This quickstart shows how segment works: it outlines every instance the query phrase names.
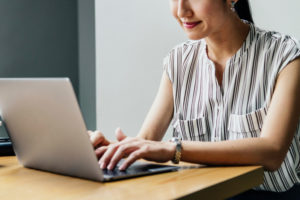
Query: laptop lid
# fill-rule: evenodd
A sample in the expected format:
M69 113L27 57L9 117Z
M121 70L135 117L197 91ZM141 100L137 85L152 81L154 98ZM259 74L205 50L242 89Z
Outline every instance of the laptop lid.
M99 181L103 179L102 172L99 166L95 155L94 150L86 133L86 127L69 78L0 78L0 113L6 125L8 133L12 141L14 149L20 163L27 167L78 177Z
M0 78L0 114L6 125L7 131L11 138L15 152L20 163L26 167L72 176L98 181L107 181L133 177L164 172L175 171L180 167L136 162L125 171L116 170L112 171L100 169L93 147L89 139L82 115L71 84L68 78L21 78L16 79L6 78Z

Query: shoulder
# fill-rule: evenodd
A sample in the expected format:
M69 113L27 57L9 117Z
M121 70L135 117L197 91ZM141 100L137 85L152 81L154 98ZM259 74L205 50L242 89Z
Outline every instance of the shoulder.
M179 71L181 71L184 65L183 63L188 59L192 58L197 57L199 51L205 47L205 43L203 39L201 40L196 40L198 41L191 40L181 43L172 48L164 59L163 62L164 69L165 69L171 81L173 82L174 78L174 72Z
M289 63L300 56L300 47L299 40L289 35L280 33L275 31L267 31L256 27L255 42L255 48L253 48L254 52L260 54L261 59L263 59L267 67L271 70L275 70L276 74L282 70Z
M171 62L175 60L178 62L185 60L187 57L195 55L197 54L193 53L190 52L197 52L202 49L204 49L205 45L204 39L200 39L202 40L189 40L181 43L175 46L169 51L167 55L164 59L164 63L168 61L169 62Z
M282 48L287 50L293 48L300 49L300 47L299 40L298 40L292 36L275 31L270 31L255 27L256 31L255 37L256 45L262 47L264 47L264 50L269 51L275 51L282 50Z
M200 47L204 45L204 43L203 39L199 40L189 40L181 43L172 48L169 52L169 54L183 54L187 52L188 51L194 50L198 50L199 48Z

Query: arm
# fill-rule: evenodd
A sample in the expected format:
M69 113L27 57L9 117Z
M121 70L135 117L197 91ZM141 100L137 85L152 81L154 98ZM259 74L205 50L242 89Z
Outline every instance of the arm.
M140 131L138 135L138 137L145 139L150 140L160 141L163 137L167 129L172 118L173 112L173 103L172 84L167 75L165 71L164 72L161 81L159 89L153 104L151 107L150 111L148 113Z
M164 72L161 81L159 89L155 99L149 111L138 135L134 138L127 137L120 129L116 129L116 135L119 142L117 143L112 143L108 146L101 146L95 151L98 158L100 158L99 162L102 168L106 168L107 165L110 169L114 168L115 164L123 157L131 154L131 159L127 159L126 166L129 166L134 160L138 155L140 159L143 156L142 152L147 152L149 146L154 146L162 148L155 148L155 152L151 153L156 157L148 158L150 160L163 162L167 161L171 159L174 154L170 155L168 147L172 147L176 145L166 142L159 142L155 143L154 141L160 141L163 137L167 129L172 118L173 112L173 99L172 84L170 80L165 71ZM147 159L147 155L143 157Z
M261 137L257 138L251 138L233 141L209 142L194 142L184 141L182 144L182 160L188 162L212 164L255 164L264 166L268 170L272 171L278 169L285 157L294 135L300 116L300 108L299 104L300 100L300 59L298 58L286 66L284 70L279 75L269 109L261 133Z
M300 116L300 107L298 103L300 100L300 59L298 58L289 64L285 68L279 75L269 109L268 114L265 120L260 138L250 138L232 141L208 142L182 141L182 161L205 164L238 165L248 164L261 165L267 170L273 171L278 169L285 157L295 132ZM101 168L107 168L112 169L121 158L128 156L119 169L125 169L136 160L142 158L149 160L164 162L172 159L175 153L175 144L168 142L157 142L143 139L139 137L134 138L127 138L111 146L100 159ZM158 125L160 120L156 121L154 115L150 115L150 123L153 119ZM147 139L151 138L153 133L147 131ZM161 115L158 119L163 119Z

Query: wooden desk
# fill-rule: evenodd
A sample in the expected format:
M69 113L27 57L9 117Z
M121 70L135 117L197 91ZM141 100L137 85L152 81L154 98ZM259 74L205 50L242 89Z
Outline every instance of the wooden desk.
M263 168L258 166L228 167L203 167L196 169L190 169L179 171L118 181L107 183L102 183L64 176L54 174L31 169L27 169L19 165L15 157L0 157L0 200L8 200L20 199L24 200L28 199L33 200L37 199L50 200L58 199L65 200L87 199L91 200L96 199L102 199L106 200L111 199L124 199L129 200L134 199L141 200L152 199L150 200L169 199L207 199L211 200L216 199L224 199L242 192L262 183L263 179Z

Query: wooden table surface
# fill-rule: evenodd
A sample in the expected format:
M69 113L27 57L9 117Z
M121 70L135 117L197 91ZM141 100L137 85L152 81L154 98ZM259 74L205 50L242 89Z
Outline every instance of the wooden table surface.
M149 199L154 200L165 199L224 199L247 190L262 183L263 179L263 169L259 166L224 166L212 167L202 166L199 168L187 169L176 172L172 172L123 180L106 183L97 182L54 174L37 170L29 169L22 167L17 161L16 157L0 157L0 200L26 199L35 200L53 200L58 199L62 200L67 199L73 200L114 199L129 199L145 200Z

